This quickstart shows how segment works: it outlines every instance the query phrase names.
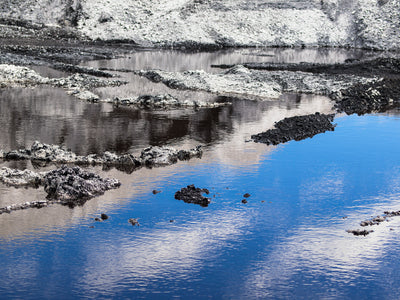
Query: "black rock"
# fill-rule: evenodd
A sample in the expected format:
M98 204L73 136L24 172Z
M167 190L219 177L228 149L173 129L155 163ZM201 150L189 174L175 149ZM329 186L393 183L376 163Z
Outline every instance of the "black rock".
M249 202L245 199L244 198L241 202L245 204Z
M100 222L102 221L102 219L97 217L93 220Z
M249 198L251 195L248 193L246 193L242 196L245 198Z
M155 194L161 193L161 191L159 190L153 190L152 193Z
M363 230L358 229L354 230L347 230L348 233L351 233L356 236L365 236L374 231L372 230Z
M102 213L101 215L101 219L103 220L107 220L109 218L107 214Z
M202 195L204 193L208 195L209 194L209 190L204 188L203 189L199 188L197 188L193 185L189 185L185 188L183 188L175 193L175 199L179 200L183 200L186 203L191 203L198 204L204 207L207 207L211 201L210 199Z
M140 226L140 225L137 218L131 218L127 221L131 224L133 225L131 226L136 226L134 225Z

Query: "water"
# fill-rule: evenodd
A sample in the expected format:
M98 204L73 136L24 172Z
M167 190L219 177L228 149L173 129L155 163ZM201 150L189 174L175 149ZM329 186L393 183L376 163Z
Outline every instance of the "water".
M42 299L46 298L69 299L81 298L150 299L294 299L399 299L399 246L400 216L374 227L375 232L365 237L354 237L345 230L359 228L359 222L389 210L400 210L400 163L398 159L400 120L399 111L363 116L337 116L335 130L302 141L273 146L245 142L251 135L272 127L274 122L288 116L332 110L328 99L301 95L289 95L281 102L262 103L236 99L231 106L214 109L149 112L81 102L67 96L61 90L41 88L32 90L1 90L0 100L2 133L0 137L1 145L9 150L28 145L36 139L49 143L64 144L80 154L97 153L107 150L119 152L136 151L150 144L166 144L186 148L200 143L206 145L203 157L163 168L143 169L129 174L113 169L89 168L99 174L120 179L122 186L73 209L61 206L13 212L0 216L0 298ZM174 200L174 192L189 184L209 189L212 202L207 208ZM15 189L0 185L0 205L46 197L42 190ZM54 168L34 166L27 162L7 163L1 165L42 170ZM93 219L106 212L111 218L101 223ZM133 227L128 222L128 218L139 218L140 226ZM241 202L244 193L251 193L247 205ZM155 189L163 191L156 195L151 192Z

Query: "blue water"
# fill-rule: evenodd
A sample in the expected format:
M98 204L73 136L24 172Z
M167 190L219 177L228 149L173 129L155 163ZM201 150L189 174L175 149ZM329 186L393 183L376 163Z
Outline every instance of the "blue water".
M141 180L139 175L125 178L126 191L132 190L133 196L126 192L120 194L118 201L108 203L97 210L83 213L93 200L74 210L63 208L66 215L83 211L82 216L72 217L73 222L47 229L45 225L33 231L4 235L0 241L0 294L2 299L74 299L78 298L117 299L393 299L400 299L400 241L400 216L372 228L376 231L365 237L355 237L345 230L360 228L359 222L389 210L400 210L400 117L394 113L390 115L344 116L335 118L336 130L298 142L292 142L273 148L265 146L265 153L251 163L230 163L226 160L206 159L213 150L208 148L201 160L180 163L167 168L148 170L149 175ZM207 208L174 200L174 192L189 184L209 189L212 202ZM102 212L109 213L110 219L100 223L92 220ZM140 226L133 227L127 222L132 217L139 218ZM16 211L13 218L34 218L42 215L19 215ZM251 193L247 205L241 202L244 193ZM163 191L155 196L150 192L155 188ZM252 155L243 150L242 156Z

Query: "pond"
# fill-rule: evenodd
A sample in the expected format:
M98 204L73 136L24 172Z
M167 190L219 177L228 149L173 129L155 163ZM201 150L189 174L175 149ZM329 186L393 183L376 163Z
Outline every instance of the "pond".
M396 110L384 113L360 116L337 115L335 131L317 135L310 139L273 146L248 142L251 135L271 128L275 122L290 116L332 111L332 104L328 98L309 95L286 95L278 101L257 102L244 99L229 99L232 105L215 108L148 111L102 103L94 104L78 101L59 89L43 87L34 89L0 89L0 124L3 128L0 138L1 147L7 150L30 146L34 140L52 144L64 144L78 154L100 153L107 151L136 153L149 145L169 145L180 148L191 148L199 144L205 145L203 157L161 168L140 169L129 174L114 169L88 168L103 176L118 178L123 186L72 209L60 205L14 212L0 216L0 295L4 298L40 299L47 298L70 299L80 298L153 299L256 299L356 299L398 299L400 274L399 251L400 217L392 217L389 221L370 227L375 231L365 237L348 234L346 230L360 228L360 222L388 211L400 210L400 169L399 152L400 112ZM116 60L87 62L85 65L136 69L157 67L165 70L206 69L213 63L234 63L253 60L279 59L296 62L309 60L340 61L366 54L357 52L279 49L256 52L247 49L225 53L183 53L163 51L139 52ZM126 73L131 83L125 87L98 89L104 95L142 93L172 91ZM0 205L43 199L46 195L43 190L10 188L0 184ZM175 192L190 184L210 190L211 205L204 207L173 199ZM55 168L23 162L2 162L2 166L40 171ZM93 219L105 212L110 218L100 223ZM141 226L133 226L127 221L137 217ZM246 203L242 203L244 193L251 194Z

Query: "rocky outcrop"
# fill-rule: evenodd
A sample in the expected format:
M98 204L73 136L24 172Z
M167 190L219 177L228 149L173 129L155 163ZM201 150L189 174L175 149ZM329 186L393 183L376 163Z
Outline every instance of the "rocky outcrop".
M335 126L332 122L334 118L333 114L328 115L322 114L316 113L311 115L290 117L275 123L275 128L259 134L253 135L251 137L254 142L260 143L264 143L268 145L275 145L293 140L299 141L304 139L313 137L317 134L329 131L334 131Z
M165 146L161 147L156 146L143 149L139 157L137 157L132 154L125 154L119 155L110 152L106 152L102 155L92 154L85 156L81 156L77 155L63 146L45 144L35 141L32 145L30 149L23 149L8 151L10 152L2 151L0 158L7 160L24 160L29 159L33 161L41 161L62 164L93 165L115 166L125 168L129 170L136 169L143 166L150 167L162 166L174 164L180 160L187 160L196 157L201 158L203 152L201 146L188 150L178 150L174 148Z

